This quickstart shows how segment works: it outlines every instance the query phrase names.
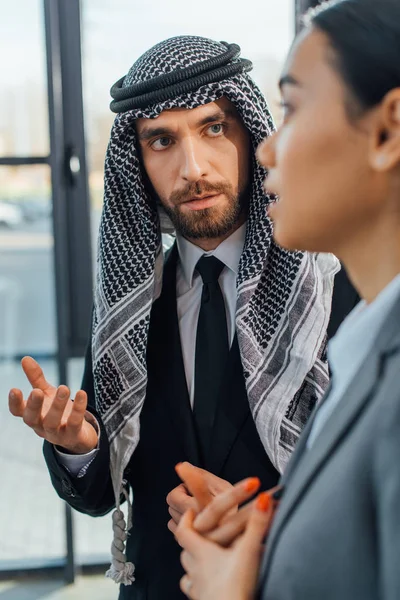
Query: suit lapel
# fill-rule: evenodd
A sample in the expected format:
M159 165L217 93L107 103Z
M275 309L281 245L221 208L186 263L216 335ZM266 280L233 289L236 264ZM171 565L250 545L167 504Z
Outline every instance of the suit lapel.
M168 409L177 439L182 446L182 460L187 460L198 466L200 460L192 413L185 374L177 313L176 288L176 272L178 257L176 243L167 256L164 268L162 294L153 308L156 312L154 325L159 330L155 332L155 342L162 346L162 350L159 354L162 358L161 374L159 383L160 389L159 393L163 395L168 405Z
M385 360L392 350L400 344L400 340L398 328L400 321L400 300L387 318L375 345L349 386L345 393L348 403L341 402L340 406L330 418L323 430L318 436L310 450L306 449L307 439L312 427L312 421L307 425L285 473L282 479L282 483L285 487L283 497L268 539L267 551L264 558L263 571L263 581L267 577L272 555L280 533L286 522L312 482L347 435L363 411L376 394L376 389L380 382ZM398 326L393 328L394 323ZM314 419L318 410L314 414Z
M208 458L206 462L206 468L212 472L218 475L221 471L233 445L246 421L251 416L248 401L238 343L236 334L230 352L224 380L222 388L220 401L217 408Z

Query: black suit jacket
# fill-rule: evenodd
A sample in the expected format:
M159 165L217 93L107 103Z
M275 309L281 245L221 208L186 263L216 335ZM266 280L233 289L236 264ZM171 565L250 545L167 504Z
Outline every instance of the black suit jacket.
M199 464L199 457L182 359L176 308L176 268L177 252L174 248L166 262L162 295L153 306L149 333L147 361L149 378L145 402L141 415L141 435L139 444L125 472L125 477L132 488L134 499L133 529L127 544L127 556L136 566L136 582L131 586L121 586L120 599L143 600L180 600L184 598L177 585L183 573L179 561L180 548L166 526L169 516L165 499L168 493L180 483L174 469L176 463L187 460L193 464ZM257 432L249 409L239 351L235 339L231 352L226 375L226 384L217 411L209 461L203 466L217 475L233 483L249 476L259 476L264 490L274 486L279 476L267 457ZM103 515L115 507L109 469L109 450L106 433L94 407L94 394L90 347L87 356L82 387L88 392L90 410L97 418L101 427L100 450L83 478L72 477L58 462L52 446L45 442L44 453L54 487L59 495L77 510L93 516ZM340 314L333 310L337 324L351 309L356 301L355 293L347 291L347 303L336 289L336 296L340 296Z

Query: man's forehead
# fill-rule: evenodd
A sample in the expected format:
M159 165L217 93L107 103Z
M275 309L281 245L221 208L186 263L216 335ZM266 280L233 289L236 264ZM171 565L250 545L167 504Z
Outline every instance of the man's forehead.
M234 104L225 97L223 97L217 100L191 109L187 108L176 107L163 111L157 116L151 119L145 118L140 118L135 121L138 132L150 122L157 122L158 125L164 122L170 124L182 121L190 120L197 121L219 112L225 113L227 116L240 118L238 112Z

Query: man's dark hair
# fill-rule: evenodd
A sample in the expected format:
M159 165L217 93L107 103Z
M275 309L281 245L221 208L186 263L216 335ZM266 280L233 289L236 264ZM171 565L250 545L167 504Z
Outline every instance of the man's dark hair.
M338 71L349 88L353 97L353 117L356 101L358 113L372 108L381 102L389 91L400 86L400 0L339 0L335 2L329 1L306 14L305 19L306 24L322 31L328 36L334 52L334 62Z

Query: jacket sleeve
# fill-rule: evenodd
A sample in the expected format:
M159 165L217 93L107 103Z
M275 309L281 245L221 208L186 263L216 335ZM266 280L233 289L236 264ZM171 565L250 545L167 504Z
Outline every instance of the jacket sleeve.
M398 600L400 596L400 570L399 566L400 546L400 468L399 464L400 452L400 397L399 384L400 362L400 347L397 356L393 357L394 364L388 368L394 368L394 375L391 381L391 385L386 387L386 393L382 403L381 411L381 417L376 433L376 451L374 456L375 488L375 501L377 524L376 530L378 555L376 559L379 566L380 580L380 592L379 597L383 600Z
M109 467L110 459L107 435L100 417L95 408L95 402L91 352L91 345L89 341L86 354L82 387L88 394L88 409L96 418L101 429L99 450L83 476L73 476L59 461L53 445L45 441L43 448L44 457L48 467L52 483L58 495L76 510L94 516L102 516L114 508L115 502Z

